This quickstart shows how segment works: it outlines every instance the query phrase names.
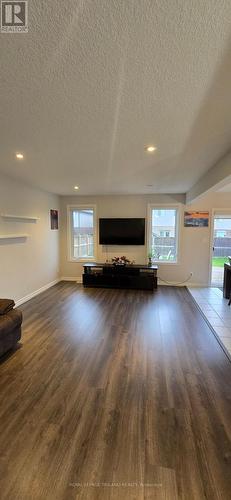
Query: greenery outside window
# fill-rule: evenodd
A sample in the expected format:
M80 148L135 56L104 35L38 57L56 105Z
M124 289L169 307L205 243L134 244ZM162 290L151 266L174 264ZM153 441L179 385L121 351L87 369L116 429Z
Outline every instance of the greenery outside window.
M179 209L175 207L166 207L166 208L150 206L149 209L149 253L151 253L153 261L156 262L177 263L178 259L178 229Z

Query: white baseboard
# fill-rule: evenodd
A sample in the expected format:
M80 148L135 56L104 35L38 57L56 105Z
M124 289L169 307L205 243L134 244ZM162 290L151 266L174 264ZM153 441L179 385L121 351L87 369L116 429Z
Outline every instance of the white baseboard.
M205 284L201 283L191 283L190 281L183 283L179 284L179 282L173 281L166 283L159 280L158 282L158 286L178 286L182 287L186 286L191 287L206 287L211 286L206 283ZM68 277L63 277L63 275L60 279L60 281L73 281L79 284L82 284L82 276Z
M167 283L163 282L159 280L158 282L158 286L176 286L185 287L183 286L192 287L209 287L208 283L197 283L188 281L188 282L178 284L180 283L176 281L170 281ZM82 284L82 276L69 277L63 276L60 279L60 281L73 281L79 284Z
M30 300L36 296L40 294L50 288L56 284L60 281L60 278L57 279L45 285L39 289L35 291L16 301L15 302L16 307L17 307Z
M173 282L166 283L162 282L158 282L158 286L171 287L183 287L188 285L186 284L180 284Z
M60 279L60 281L74 281L78 283L78 284L82 284L82 276L68 277L62 276Z
M211 284L207 283L192 283L188 282L190 283L186 283L186 285L189 289L190 287L193 288L206 288L211 287Z
M168 286L189 287L195 288L200 287L206 287L206 288L210 286L211 285L200 283L192 283L189 281L184 283L174 282L174 281L166 283L161 281L158 281L158 286Z

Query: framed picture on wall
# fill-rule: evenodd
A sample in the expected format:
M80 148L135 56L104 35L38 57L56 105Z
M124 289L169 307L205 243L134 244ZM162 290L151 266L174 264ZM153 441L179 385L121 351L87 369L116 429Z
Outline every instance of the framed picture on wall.
M208 227L209 225L209 212L193 211L185 211L184 214L184 227Z
M51 209L50 212L50 220L51 230L58 230L58 210Z

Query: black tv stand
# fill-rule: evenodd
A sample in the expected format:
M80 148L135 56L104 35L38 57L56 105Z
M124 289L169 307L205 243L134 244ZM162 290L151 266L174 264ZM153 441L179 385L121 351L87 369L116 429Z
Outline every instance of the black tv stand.
M108 263L100 264L102 263L84 263L83 285L86 287L98 287L132 289L137 289L150 290L152 291L157 288L157 274L158 266L154 265L150 266L144 265L116 265Z

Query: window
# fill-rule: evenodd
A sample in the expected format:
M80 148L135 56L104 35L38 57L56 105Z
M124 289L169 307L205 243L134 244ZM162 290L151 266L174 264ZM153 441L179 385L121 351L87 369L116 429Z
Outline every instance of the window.
M167 208L163 209L159 207L156 208L152 206L150 208L150 217L149 249L152 252L154 261L173 262L177 262L178 255L178 208Z
M95 257L95 208L93 207L77 206L79 207L69 207L69 237L70 247L69 252L71 260L93 260Z
M160 230L159 233L160 237L169 237L170 235L170 231L168 231Z
M217 232L216 237L219 238L224 238L226 236L226 232L225 231L221 231L217 230Z

